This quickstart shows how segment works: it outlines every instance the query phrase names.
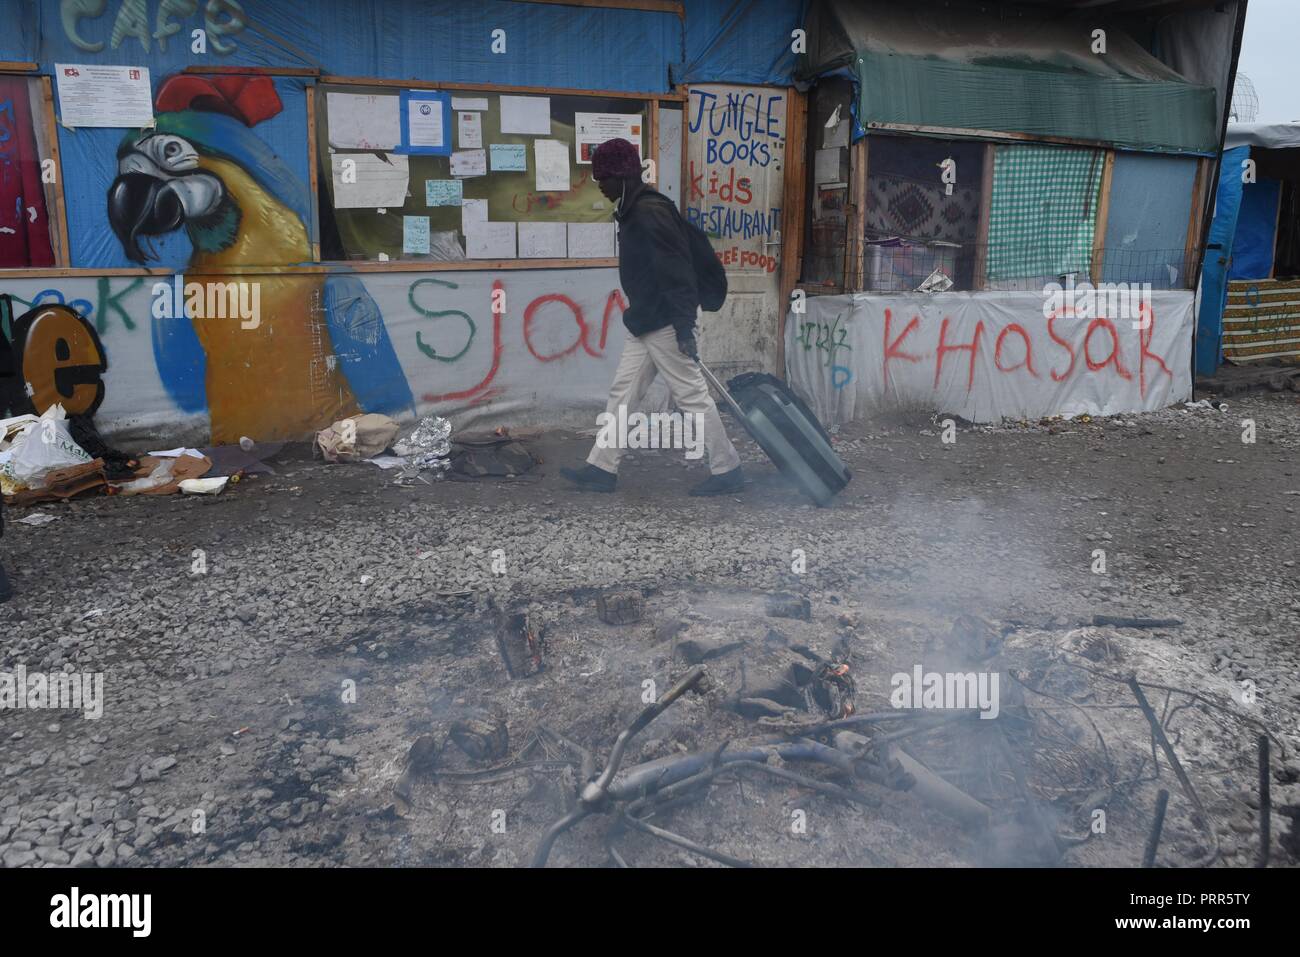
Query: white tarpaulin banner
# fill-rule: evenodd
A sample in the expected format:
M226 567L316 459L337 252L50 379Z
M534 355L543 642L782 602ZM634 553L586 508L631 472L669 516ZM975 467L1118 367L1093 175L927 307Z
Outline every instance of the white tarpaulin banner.
M912 406L952 413L976 423L1064 414L1101 415L1161 408L1190 398L1194 293L1184 290L1143 292L1141 310L1098 310L1078 316L1072 309L1046 310L1042 293L1020 292L828 296L807 298L803 316L792 312L786 322L787 381L827 425L855 421L881 406Z

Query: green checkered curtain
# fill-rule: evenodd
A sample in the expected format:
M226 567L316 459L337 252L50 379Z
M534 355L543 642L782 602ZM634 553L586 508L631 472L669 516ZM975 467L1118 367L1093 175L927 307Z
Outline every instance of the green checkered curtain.
M1033 145L996 146L989 217L987 276L993 280L1056 276L1072 272L1088 273L1090 263L1104 159L1104 151Z

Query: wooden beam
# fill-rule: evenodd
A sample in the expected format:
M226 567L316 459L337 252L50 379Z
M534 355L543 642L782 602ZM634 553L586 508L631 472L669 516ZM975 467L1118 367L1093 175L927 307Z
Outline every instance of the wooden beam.
M1284 190L1280 184L1275 215L1275 220L1270 257L1270 266L1269 279L1275 279L1276 267L1277 246L1281 215Z
M183 73L190 74L272 76L291 76L318 77L322 74L320 68L310 67L265 67L243 66L189 66L184 69Z
M645 157L653 160L653 168L655 175L653 182L654 187L658 189L660 180L658 146L659 134L659 103L656 99L649 104L649 115L647 119L645 134L643 138Z
M1108 223L1111 187L1116 153L1112 150L1108 150L1104 158L1099 193L1097 214L1094 223L1094 237L1090 262L1090 280L1094 286L1102 281L1105 239Z
M681 207L683 214L689 205L691 198L691 184L689 176L689 104L682 111L681 137L682 139L681 156ZM684 98L689 99L689 84L682 87Z
M1205 196L1211 164L1209 159L1201 159L1197 165L1193 186L1191 208L1185 242L1185 251L1183 267L1188 279L1196 275L1198 259L1203 255L1203 250L1198 249L1202 233L1203 218L1206 207Z
M1102 141L1054 136L1043 136L1025 133L966 128L959 128L873 121L866 124L867 129L878 129L883 131L934 135L950 138L964 138L1018 142L1046 143L1062 145L1082 146L1097 149L1110 149L1114 144ZM1161 153L1158 155L1181 155L1174 153Z
M846 251L846 288L854 293L864 289L865 249L865 226L868 189L868 159L867 140L865 137L850 147L850 171L849 175L853 196L853 230L845 235L849 247ZM850 255L852 259L851 273L847 268Z
M53 241L55 261L59 266L68 267L71 260L70 238L67 221L67 209L63 181L63 173L57 123L55 117L53 86L50 76L40 77L45 130L49 150L55 166L55 181L53 185L55 237Z
M317 138L316 109L317 87L310 84L306 90L306 111L309 158L310 198L310 209L312 220L310 224L310 237L313 261L320 262L320 227L318 170L319 154Z
M777 377L785 379L785 332L791 294L801 274L805 218L808 214L806 156L808 95L790 87L786 97L787 107L783 186L782 239L778 286L779 298L777 332Z
M648 101L652 100L685 101L685 94L672 92L637 92L496 84L449 82L436 82L413 79L383 79L329 75L321 77L321 83L333 85L459 91L494 93L514 93L553 96L568 96L618 98Z
M987 260L995 154L996 147L991 143L985 145L982 175L979 218L973 284L976 291L984 289L986 285Z
M53 267L2 270L0 279L15 280L34 278L71 278L172 276L181 272L187 279L206 276L276 276L393 272L404 273L460 271L465 272L497 270L530 270L617 268L618 258L595 259L477 260L439 262L394 261L334 262L289 265L183 267L179 269L148 267L85 268Z
M39 64L35 62L19 61L0 61L0 73L26 73L28 74L37 72L39 68Z

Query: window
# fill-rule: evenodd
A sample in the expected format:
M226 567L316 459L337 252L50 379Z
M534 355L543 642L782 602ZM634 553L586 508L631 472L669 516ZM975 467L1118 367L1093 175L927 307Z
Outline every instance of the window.
M985 146L974 142L873 134L868 139L866 210L864 220L864 286L870 291L913 291L938 270L960 290L973 289L979 231Z

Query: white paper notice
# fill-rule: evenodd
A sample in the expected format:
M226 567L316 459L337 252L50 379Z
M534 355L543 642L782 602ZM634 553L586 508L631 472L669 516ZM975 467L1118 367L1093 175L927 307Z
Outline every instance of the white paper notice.
M396 95L353 94L329 92L327 96L329 143L336 148L388 150L398 146L401 140L400 98Z
M535 149L536 187L537 191L568 191L570 187L570 169L568 149L564 143L556 140L537 140L534 144Z
M401 207L405 205L409 179L408 156L390 153L385 160L373 154L360 153L356 154L331 154L335 208L364 208Z
M551 135L550 97L507 96L503 94L500 98L500 132L505 133L514 133L534 135Z
M836 123L826 127L825 131L823 147L828 148L848 147L849 143L849 121L841 119Z
M840 148L835 148L817 150L815 158L815 183L819 184L840 181Z
M479 148L483 147L482 134L482 114L475 112L463 112L457 114L458 120L458 146L463 149L470 148Z
M567 249L569 258L611 258L616 256L616 227L614 223L567 223Z
M487 98L480 98L458 97L452 96L452 109L455 111L467 111L486 112L489 108L489 103Z
M61 124L67 128L88 127L144 128L154 126L149 69L143 67L55 64Z
M565 223L547 223L519 222L518 229L519 258L531 259L552 258L564 258L566 254L566 238L567 232Z
M465 231L467 259L516 259L516 224L512 222L483 222L469 224Z
M463 199L462 204L462 232L468 232L470 225L478 223L484 223L488 221L488 199Z
M413 147L432 148L442 149L447 146L446 138L447 133L444 127L444 100L413 99L408 102L408 144Z
M640 114L584 113L579 112L575 114L575 149L576 161L580 164L590 164L592 152L596 146L610 139L621 138L629 141L637 148L638 154L642 155L641 133L643 121Z
M487 174L487 162L486 151L482 149L469 150L453 152L450 158L450 171L453 176L460 177L468 177L481 176Z

